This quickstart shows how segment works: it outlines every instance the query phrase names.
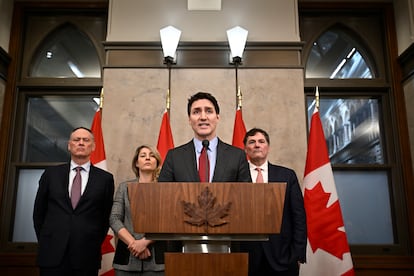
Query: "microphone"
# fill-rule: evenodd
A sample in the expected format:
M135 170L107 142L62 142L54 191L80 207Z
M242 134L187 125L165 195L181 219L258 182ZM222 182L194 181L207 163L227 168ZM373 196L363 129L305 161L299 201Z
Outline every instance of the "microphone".
M202 145L204 148L208 148L209 145L209 141L208 140L204 140L202 141Z
M206 165L205 169L206 167L205 174L205 179L206 179L208 183L209 181L209 169L210 165L208 157L208 152L209 140L203 140L202 143L203 148L206 150L205 161Z

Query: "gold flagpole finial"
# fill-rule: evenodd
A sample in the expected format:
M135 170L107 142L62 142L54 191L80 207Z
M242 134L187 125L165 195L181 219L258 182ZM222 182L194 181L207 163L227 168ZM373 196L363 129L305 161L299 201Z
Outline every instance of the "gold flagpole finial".
M103 108L104 96L104 90L105 89L101 88L100 96L100 100L99 107L101 109Z
M166 104L166 109L169 110L170 108L170 89L167 89Z
M316 104L316 108L319 109L319 90L318 86L316 86L315 99Z
M240 88L240 86L238 86L237 95L237 109L240 109L242 106L242 94Z

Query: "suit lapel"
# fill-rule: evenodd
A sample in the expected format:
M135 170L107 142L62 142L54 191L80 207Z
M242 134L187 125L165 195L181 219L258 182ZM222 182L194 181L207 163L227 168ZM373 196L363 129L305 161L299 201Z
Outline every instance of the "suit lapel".
M269 182L274 182L273 178L274 174L272 164L271 166L270 162L268 162L268 182L271 183Z
M223 179L223 177L225 169L226 152L227 148L223 142L219 139L218 140L217 149L216 162L214 170L214 174L213 177L212 182L216 182L216 179Z
M189 177L192 181L200 181L197 168L196 153L194 143L192 139L191 141L184 146L183 149L185 151L184 156L185 156L184 160L184 164L188 173L191 174Z
M268 182L277 182L277 168L274 166L269 162L268 165Z
M89 196L89 194L93 193L94 186L96 182L95 180L96 178L96 172L95 167L91 164L87 183L84 191L80 199L77 207L80 206L82 206L82 202L85 200L84 198Z
M62 164L60 173L61 177L60 180L56 180L59 181L61 181L61 186L64 193L65 194L66 204L69 208L70 209L72 209L71 200L69 194L69 186L68 188L69 183L70 165L71 164L67 163L63 165Z

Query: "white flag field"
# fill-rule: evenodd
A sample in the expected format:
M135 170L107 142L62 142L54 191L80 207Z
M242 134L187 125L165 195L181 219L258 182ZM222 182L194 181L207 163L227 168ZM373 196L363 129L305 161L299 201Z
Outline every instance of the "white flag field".
M318 109L315 109L311 121L304 181L304 199L307 221L307 232L308 234L306 263L300 265L300 276L355 276L350 250L345 231L343 219L332 170L321 121L319 115Z

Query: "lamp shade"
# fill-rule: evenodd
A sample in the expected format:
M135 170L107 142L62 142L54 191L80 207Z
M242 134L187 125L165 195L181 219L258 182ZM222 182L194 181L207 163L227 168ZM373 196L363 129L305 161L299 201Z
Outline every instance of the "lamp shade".
M231 53L232 58L242 58L243 53L247 39L248 31L244 29L239 26L234 27L234 28L227 30L227 36L230 47Z
M165 58L169 57L173 58L175 57L176 49L177 49L181 33L181 31L176 28L172 26L168 26L166 27L161 29L160 32L161 41L163 50L163 54Z

